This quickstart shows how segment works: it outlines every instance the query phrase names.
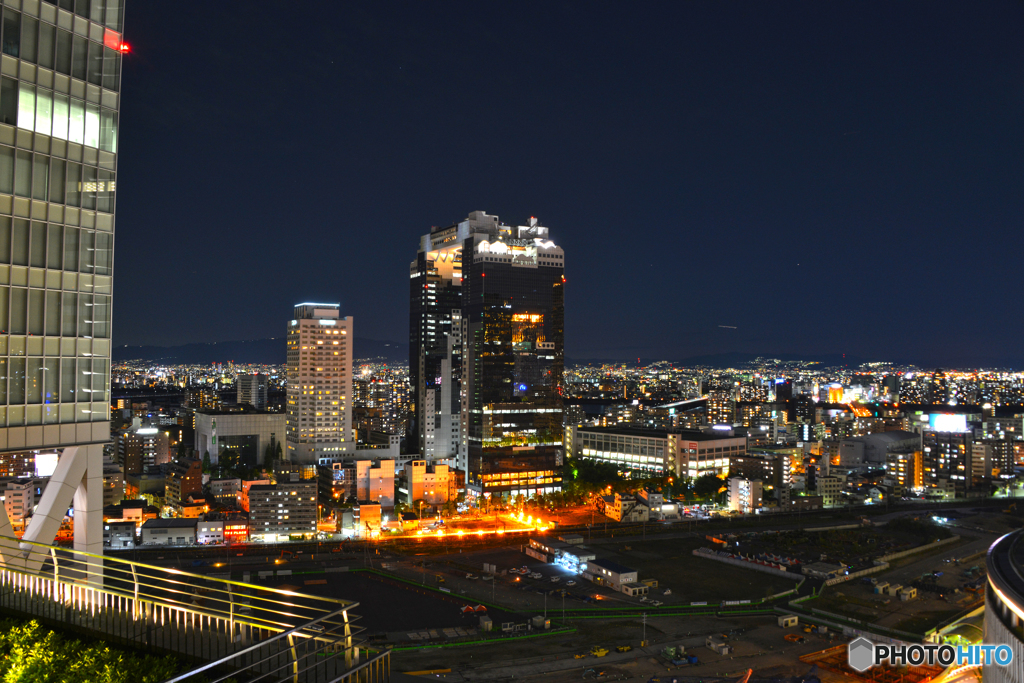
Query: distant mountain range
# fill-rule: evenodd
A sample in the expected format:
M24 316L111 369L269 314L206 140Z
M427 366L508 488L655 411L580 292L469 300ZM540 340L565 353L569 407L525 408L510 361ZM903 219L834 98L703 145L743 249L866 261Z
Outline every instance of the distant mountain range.
M188 344L176 346L117 346L112 349L112 361L117 362L135 360L149 361L167 364L204 364L231 361L244 364L284 364L286 360L285 337L267 339ZM408 355L408 343L377 340L354 337L354 359L378 358L388 362L405 362Z
M1007 369L1024 367L1024 362L1020 359L1002 358L980 358L960 359L960 362L937 362L933 359L921 358L916 359L898 358L867 358L836 353L814 354L786 354L726 352L687 357L680 359L658 358L639 358L639 365L643 366L658 361L666 361L675 366L684 367L706 366L716 368L737 368L748 364L759 358L780 360L786 362L815 362L821 367L846 367L854 369L865 363L880 362L890 362L898 366L915 366L928 369L935 368L955 369L963 368ZM566 358L566 364L628 363L637 362L636 358Z
M759 358L771 358L786 362L804 361L817 363L823 366L845 366L856 367L863 363L881 359L867 359L839 354L760 354L737 352L726 352L715 354L708 354L677 359L663 358L639 358L640 365L647 365L654 362L663 361L684 367L705 366L719 368L741 367ZM623 359L619 358L566 358L566 364L611 363L636 362L636 358Z
M285 337L267 339L188 344L176 346L116 346L112 352L113 361L141 360L171 364L205 364L215 362L228 362L260 364L283 364L285 360ZM843 367L856 368L867 362L889 361L899 365L915 365L925 368L943 367L948 369L972 367L997 368L1024 367L1024 362L1015 362L1010 359L974 359L975 363L929 363L927 359L867 358L831 353L821 354L782 354L729 352L694 356L678 359L666 358L639 358L639 365L646 365L659 361L667 361L678 367L704 366L718 368L741 367L759 358L772 358L788 362L800 361L815 362L824 367ZM355 337L354 342L354 359L378 358L387 362L408 362L408 343ZM637 358L566 357L566 365L635 362Z

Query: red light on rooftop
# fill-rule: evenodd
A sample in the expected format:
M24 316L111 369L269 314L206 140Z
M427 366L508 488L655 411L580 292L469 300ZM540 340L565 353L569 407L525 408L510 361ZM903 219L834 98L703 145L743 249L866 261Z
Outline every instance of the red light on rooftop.
M131 50L129 44L121 42L118 47L119 52L123 54L129 53Z

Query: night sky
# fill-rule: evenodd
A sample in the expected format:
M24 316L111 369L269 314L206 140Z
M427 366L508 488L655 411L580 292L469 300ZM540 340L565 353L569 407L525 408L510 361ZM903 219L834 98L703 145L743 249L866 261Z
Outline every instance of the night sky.
M1024 361L1022 307L1024 236L1024 2L538 2L495 3L203 2L184 10L179 2L128 0L121 112L115 272L114 344L168 344L282 337L294 303L310 300L340 301L362 338L407 340L409 269L421 234L481 209L517 225L536 215L566 252L566 353L570 358L684 358L707 353L846 354L872 360L906 359L946 366Z

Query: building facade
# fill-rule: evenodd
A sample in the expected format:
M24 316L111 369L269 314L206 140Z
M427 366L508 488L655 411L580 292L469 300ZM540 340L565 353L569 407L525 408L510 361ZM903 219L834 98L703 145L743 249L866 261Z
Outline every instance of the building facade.
M761 481L738 477L731 477L728 481L728 506L730 510L750 515L762 506L763 486Z
M112 274L123 0L111 0L74 13L54 2L25 2L22 12L8 4L2 12L2 77L0 81L0 272L0 398L0 451L21 451L47 447L62 450L61 461L24 539L49 543L55 536L68 507L75 505L75 548L102 554L102 486L88 487L84 481L102 476L102 447L109 439L109 395Z
M195 413L195 439L196 453L202 456L209 452L212 464L219 464L222 457L234 464L254 468L262 464L268 447L276 454L278 444L283 444L285 436L287 415L283 413L274 413L251 410L229 412L203 409Z
M526 226L502 225L496 217L477 210L457 224L436 228L421 238L420 250L410 268L410 378L413 390L414 422L420 453L427 460L438 460L467 473L467 488L476 493L485 493L482 481L486 458L502 458L501 448L512 446L523 448L562 447L563 324L564 252L549 238L548 230L532 217Z
M202 495L202 462L197 459L184 459L171 463L167 471L165 487L165 504L181 512L183 505L191 497Z
M340 318L339 304L304 303L296 306L287 330L287 379L286 458L298 463L313 464L332 461L354 450L355 444L351 430L351 395L352 391L351 356L353 333L353 318Z
M296 477L288 481L281 481L273 485L252 485L248 491L249 519L249 528L250 540L258 542L277 542L299 537L307 539L315 537L317 520L317 479L300 479Z
M260 373L254 374L241 374L236 377L237 403L251 406L258 410L266 410L268 400L267 396L268 382L268 376Z
M405 465L403 474L407 489L407 503L412 504L419 500L423 500L426 504L434 506L443 504L448 501L449 487L449 466L441 463L428 464L427 460L413 460Z
M358 460L355 464L356 497L361 501L372 501L387 509L393 508L395 503L395 461L391 459L382 459L376 462L369 460Z
M705 431L644 429L631 427L572 427L573 455L615 464L624 470L632 470L655 475L670 474L695 478L707 474L723 476L729 474L730 459L746 457L747 437L734 435L730 430L713 430Z
M117 451L118 463L125 474L138 475L148 470L169 462L169 433L151 425L143 425L140 417L134 417L131 427L123 430L119 433Z

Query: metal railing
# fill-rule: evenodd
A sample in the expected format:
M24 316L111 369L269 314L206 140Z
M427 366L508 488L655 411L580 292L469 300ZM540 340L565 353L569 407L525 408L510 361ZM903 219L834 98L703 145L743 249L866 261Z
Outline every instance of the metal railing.
M359 603L246 583L0 536L0 608L99 636L107 640L166 651L203 664L172 681L189 681L198 675L215 682L245 673L245 680L287 680L296 683L332 683L336 681L371 683L389 680L389 652L371 653L360 646L358 617L351 612Z

